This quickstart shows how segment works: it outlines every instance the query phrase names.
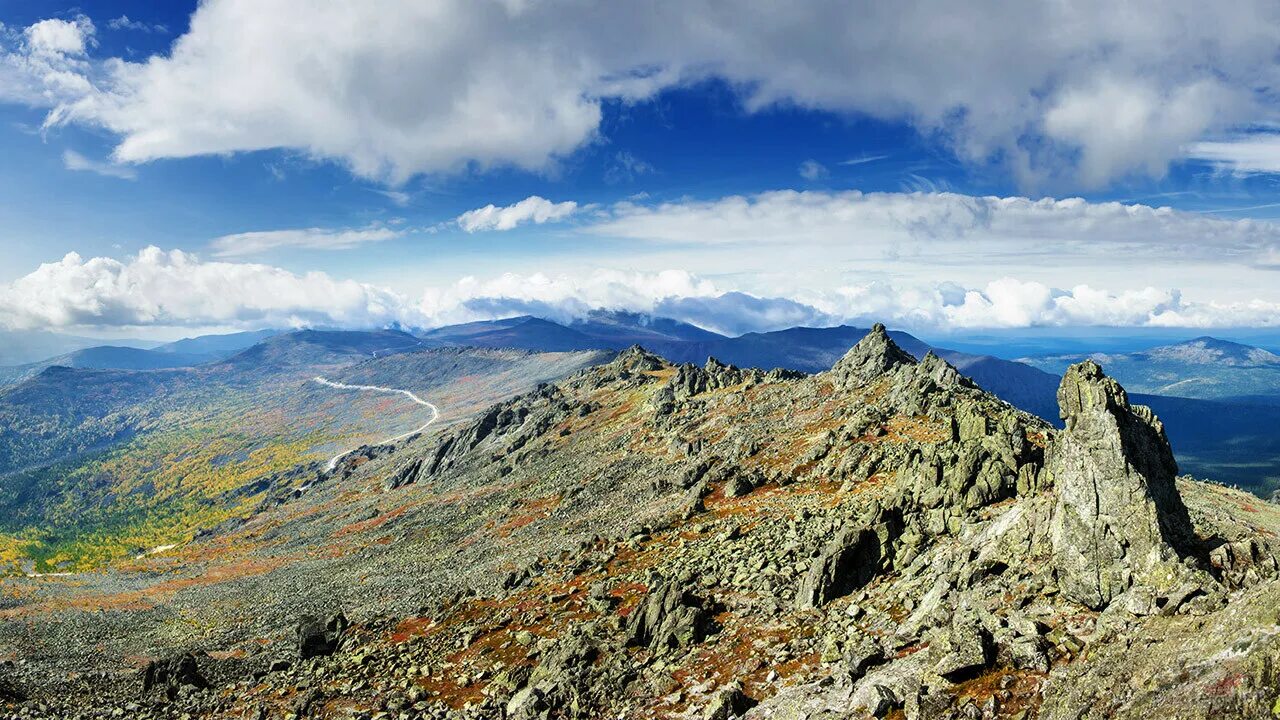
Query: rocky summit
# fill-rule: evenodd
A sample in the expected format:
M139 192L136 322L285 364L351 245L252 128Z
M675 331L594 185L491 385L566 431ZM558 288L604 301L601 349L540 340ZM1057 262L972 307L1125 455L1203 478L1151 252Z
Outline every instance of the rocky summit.
M1071 366L1059 387L1062 430L990 396L933 353L917 361L877 326L828 371L815 374L670 363L635 346L609 362L494 406L473 418L395 445L362 449L316 475L307 492L288 495L179 549L184 562L163 572L152 560L96 577L34 579L0 604L0 646L16 650L0 668L0 713L12 717L481 719L653 718L822 720L880 717L915 719L1280 718L1280 590L1277 557L1280 509L1237 490L1180 476L1162 424L1091 361Z

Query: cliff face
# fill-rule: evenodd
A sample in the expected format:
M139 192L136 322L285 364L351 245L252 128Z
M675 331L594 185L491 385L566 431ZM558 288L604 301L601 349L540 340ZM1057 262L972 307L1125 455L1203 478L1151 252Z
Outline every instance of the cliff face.
M859 718L897 713L913 720L960 718L1260 717L1280 695L1276 544L1280 510L1228 489L1180 479L1160 422L1090 362L1070 368L1058 396L1066 428L1061 431L992 397L933 354L916 361L877 327L829 371L814 376L740 369L717 362L676 366L635 347L610 363L495 406L477 420L397 448L369 448L317 479L315 492L216 542L287 537L292 552L324 547L325 564L288 566L228 589L173 596L203 608L234 600L239 623L247 604L283 628L177 648L193 653L167 662L166 691L136 715L272 716L357 710L413 718ZM327 624L289 617L301 586L318 610L348 610ZM201 650L241 654L234 693L212 679L235 674ZM49 697L29 675L14 680L26 695ZM93 689L100 698L118 698L127 680Z

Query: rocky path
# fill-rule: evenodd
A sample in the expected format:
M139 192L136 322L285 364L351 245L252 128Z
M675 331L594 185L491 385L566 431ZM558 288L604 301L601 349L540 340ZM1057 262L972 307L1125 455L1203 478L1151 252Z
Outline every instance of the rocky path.
M333 382L323 377L318 376L312 379L318 383L334 389L376 392L395 394L402 394L415 403L429 408L432 414L430 419L419 427L400 435L383 440L378 444L390 444L422 432L439 419L440 412L437 406L422 399L409 390L367 385L355 385ZM326 470L333 470L341 459L353 451L347 450L333 457L326 466Z

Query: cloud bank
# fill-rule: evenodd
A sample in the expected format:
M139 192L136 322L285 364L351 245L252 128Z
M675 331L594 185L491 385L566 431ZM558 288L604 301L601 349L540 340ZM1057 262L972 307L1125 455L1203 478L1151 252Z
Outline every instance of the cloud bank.
M108 57L87 62L94 31L88 20L47 20L0 39L0 98L50 108L48 126L84 122L117 135L116 160L127 162L287 147L341 162L358 175L396 183L418 174L507 165L539 172L599 137L605 103L644 101L665 90L714 77L733 87L746 113L786 106L904 121L966 161L1003 164L1027 185L1060 181L1091 187L1131 174L1160 177L1188 144L1275 117L1280 6L1268 0L1208 4L1194 0L1139 0L1120 7L1097 0L1057 4L990 0L960 4L938 0L909 3L807 1L798 5L752 0L727 5L713 0L658 0L645 4L494 0L418 2L206 0L168 53L137 62Z
M1151 288L1110 290L1084 285L1060 289L1037 282L1002 277L977 288L948 283L901 285L879 282L816 289L794 298L763 297L739 291L685 271L673 270L655 273L601 270L584 275L506 274L487 279L465 278L448 287L428 288L416 299L369 284L335 279L319 271L301 275L261 264L204 261L187 253L150 247L126 261L69 254L58 263L50 263L0 289L0 326L11 329L56 328L293 327L318 325L360 328L396 323L424 327L525 314L568 320L595 308L638 311L676 318L728 334L779 329L796 325L866 324L877 321L918 329L1092 325L1191 327L1280 326L1280 303L1262 300L1225 303L1186 299L1178 290Z
M88 327L183 327L228 326L261 327L314 325L377 326L407 318L404 300L388 291L357 282L336 280L322 273L293 274L275 267L255 264L202 261L187 253L150 247L124 262L102 257L86 259L72 252L59 262L45 264L0 290L0 324L12 329Z
M853 249L865 255L889 258L901 264L973 261L988 266L995 257L1008 267L1038 257L1053 257L1056 263L1108 262L1118 253L1178 261L1261 266L1280 249L1280 223L1250 219L1235 220L1159 207L1114 202L1092 203L1079 198L1034 200L1023 197L970 196L947 192L877 193L781 190L709 200L684 200L659 204L617 203L605 219L584 228L585 232L608 237L684 245L837 248Z

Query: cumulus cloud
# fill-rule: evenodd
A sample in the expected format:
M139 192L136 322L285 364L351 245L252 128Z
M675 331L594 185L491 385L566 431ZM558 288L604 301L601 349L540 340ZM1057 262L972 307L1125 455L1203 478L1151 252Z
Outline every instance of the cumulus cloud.
M63 104L77 102L98 92L94 84L95 67L87 57L88 50L96 44L96 29L90 19L82 15L71 20L55 19L42 20L20 31L0 24L0 102L19 103L39 107L56 107Z
M135 168L93 160L73 150L66 150L63 154L63 162L66 169L77 171L85 171L108 177L132 180L136 179L137 173Z
M531 196L514 204L501 207L490 204L484 207L468 211L458 216L455 221L463 230L469 233L484 231L507 231L526 223L542 224L563 219L574 213L578 207L576 202L570 201L555 203L539 196Z
M1098 0L1067 3L1029 3L1016 0L811 3L782 7L768 0L724 4L713 0L659 0L646 4L448 0L434 3L207 0L168 54L137 62L109 58L80 74L80 94L43 88L59 81L36 68L22 83L53 109L49 123L84 122L118 134L117 158L127 162L286 147L342 162L360 175L398 183L417 173L501 165L540 170L598 138L605 102L647 100L663 90L710 78L725 80L749 113L781 105L906 121L968 161L1002 161L1026 183L1068 181L1092 186L1128 174L1161 175L1184 146L1221 131L1272 117L1280 66L1273 41L1280 29L1280 7L1268 0L1208 4L1195 0L1143 0L1120 7ZM67 28L44 23L12 55L20 66L36 48L51 48L65 57L80 52Z
M378 225L372 225L364 228L348 229L312 228L246 232L222 236L211 241L210 246L217 257L239 257L257 254L280 248L299 248L333 250L349 249L365 244L385 241L403 236L405 231Z
M597 308L634 311L675 318L728 334L772 330L798 325L867 324L878 321L915 329L1092 325L1193 327L1280 326L1280 303L1261 299L1227 302L1188 300L1179 290L1148 287L1112 290L1083 285L1062 289L1034 281L1002 278L972 288L952 283L900 284L873 282L812 289L794 298L761 296L744 292L685 271L646 272L599 270L584 274L505 274L485 279L469 277L447 286L426 288L418 299L365 283L335 279L319 271L301 275L261 264L202 260L190 254L151 247L124 261L102 257L86 259L73 253L0 288L0 326L12 329L54 328L335 326L357 328L396 324L425 327L530 313L566 322Z
M72 252L58 262L43 264L33 272L0 289L0 324L12 329L83 327L117 327L290 326L332 324L353 327L379 326L398 320L422 320L408 312L405 299L387 290L352 281L341 281L316 272L299 275L260 264L206 262L179 250L166 252L151 246L126 261L100 257L86 259Z
M82 15L73 20L49 19L40 21L26 28L25 33L28 51L33 54L42 55L84 55L88 47L93 41L95 29L91 21Z

